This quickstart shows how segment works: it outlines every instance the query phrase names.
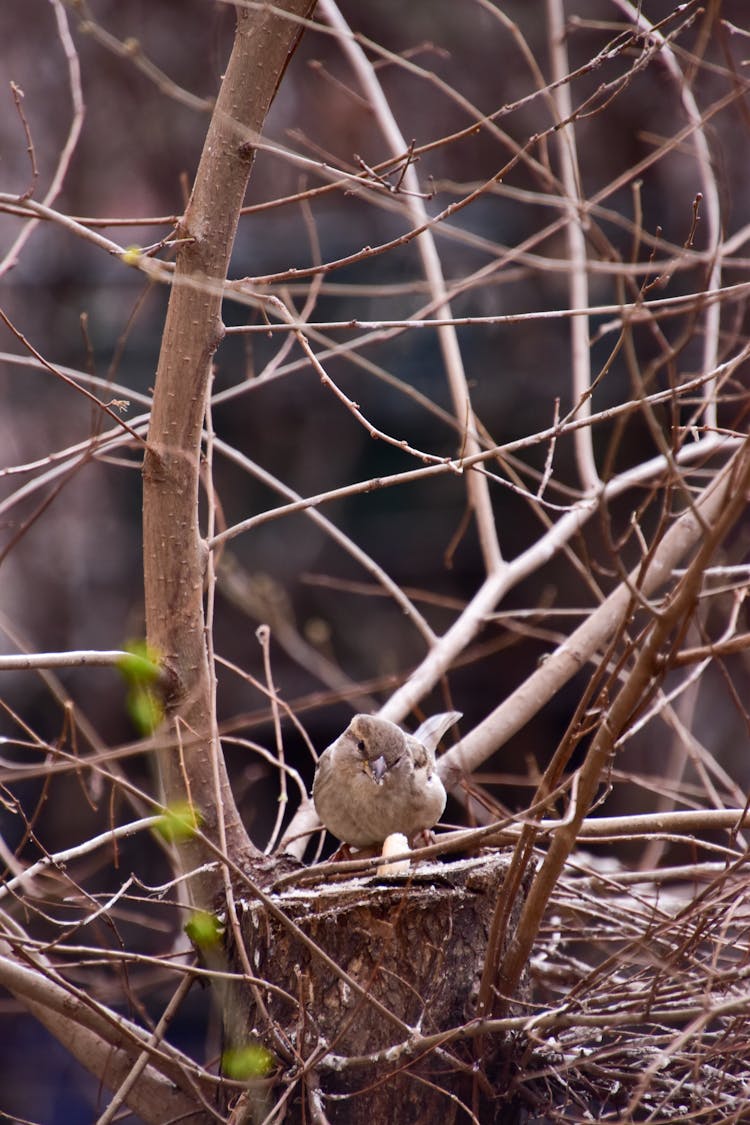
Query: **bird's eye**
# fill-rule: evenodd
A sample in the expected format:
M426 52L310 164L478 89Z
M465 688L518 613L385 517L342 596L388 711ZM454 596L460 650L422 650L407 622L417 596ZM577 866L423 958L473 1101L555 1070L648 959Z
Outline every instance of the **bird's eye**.
M365 741L363 739L359 739L357 744L358 750L364 754L366 749Z

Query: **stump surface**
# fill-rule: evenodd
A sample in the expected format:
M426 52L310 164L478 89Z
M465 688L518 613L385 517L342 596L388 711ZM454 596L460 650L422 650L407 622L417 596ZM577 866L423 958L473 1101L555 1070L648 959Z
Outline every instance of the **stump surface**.
M472 1041L453 1043L447 1051L399 1057L398 1047L409 1040L411 1028L424 1035L448 1030L472 1020L483 967L489 927L509 862L507 854L492 854L445 864L426 864L400 876L358 878L290 889L274 895L274 903L336 964L338 971L302 942L297 934L258 902L245 902L241 929L256 977L284 989L287 998L268 990L263 997L269 1017L305 1060L322 1047L327 1054L316 1067L328 1121L351 1125L452 1119L451 1101L444 1091L466 1085L474 1062ZM253 1033L272 1046L263 1013L251 1007L249 1025ZM392 1058L370 1061L362 1058L392 1048ZM373 1004L372 998L388 1009L393 1020ZM364 996L345 976L362 986ZM521 905L514 904L513 923ZM484 1120L499 1120L493 1113Z

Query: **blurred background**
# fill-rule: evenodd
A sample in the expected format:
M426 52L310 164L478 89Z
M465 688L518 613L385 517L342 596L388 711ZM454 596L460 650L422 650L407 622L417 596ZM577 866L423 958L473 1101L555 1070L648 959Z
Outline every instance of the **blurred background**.
M564 5L574 107L592 97L576 128L582 195L595 202L587 235L591 305L629 300L645 277L615 266L653 257L663 275L654 297L703 291L711 265L704 213L694 200L703 187L686 113L685 90L710 117L705 130L720 194L726 285L747 277L744 229L750 221L750 106L747 85L750 20L743 0L706 6L644 2L643 13L672 37L681 83L656 54L641 67L649 37L604 58L631 25L616 3L575 1ZM273 681L320 753L357 711L375 709L424 657L424 642L402 611L322 525L299 513L263 524L230 542L222 556L215 626L225 747L240 806L256 843L264 847L276 813L277 777L246 741L273 747L269 708L252 679L265 680L256 626L270 623ZM2 565L0 585L0 648L6 652L118 647L143 635L139 451L124 445L108 457L86 455L87 442L111 422L34 358L5 325L0 330ZM234 29L231 6L205 0L94 0L64 9L79 65L86 116L55 206L123 246L150 246L169 234L185 205ZM461 0L347 0L340 8L372 59L405 140L425 147L415 166L433 216L489 180L553 119L548 98L533 92L551 76L546 4ZM257 155L230 275L255 278L338 259L399 237L409 228L401 197L362 189L309 192L392 155L336 39L326 27L306 33L284 79L263 136L277 148ZM128 399L128 422L145 415L156 369L168 291L57 225L41 223L0 281L0 304L17 330L52 364L90 382L103 401ZM213 423L219 440L303 496L419 466L411 456L372 438L322 383L301 351L278 334L228 335L215 356ZM455 316L498 316L570 306L555 138L529 145L505 176L435 229ZM648 535L662 515L644 491L614 504L574 543L512 592L424 711L458 707L466 731L493 709L619 580L611 546L625 567L639 559L639 542L626 532L637 504ZM103 748L138 741L123 680L113 669L46 674L3 673L0 736L31 769L0 813L4 844L25 859L75 843L108 823L107 799L68 775L45 781L34 738L53 744L69 740L69 700ZM481 584L485 573L461 478L451 474L334 501L319 510L404 588L437 633L443 632ZM359 345L325 360L326 371L375 426L434 456L455 456L462 447L434 329L406 332L321 330L322 336ZM46 193L73 119L69 65L57 28L62 13L45 0L8 0L2 10L0 191L23 195L32 181L27 143L10 84L18 85L38 168L33 199ZM504 444L544 428L571 409L569 323L554 320L461 327L458 333L476 414L491 441ZM70 1123L91 1121L96 1087L7 997L0 997L0 1118ZM312 321L386 320L416 317L429 299L414 241L325 274L314 296ZM683 698L689 727L742 790L748 783L747 731L735 697L748 692L746 659L740 653ZM483 778L503 804L517 810L565 731L591 670L569 684L488 766ZM509 481L535 491L550 447L539 443L493 466L493 504L504 554L511 559L535 542L544 526L538 511ZM700 311L633 330L638 366L650 389L678 384L702 370L703 334ZM226 527L279 504L279 492L216 448L213 481ZM625 402L639 389L606 314L591 321L594 410ZM597 427L594 448L606 476L660 452L652 429L637 416ZM86 883L103 893L132 868L152 886L169 876L157 845L124 845L117 870L88 870ZM171 922L123 918L121 933L100 938L158 954L172 941ZM660 767L673 748L666 733L658 746L648 727L617 765L635 777ZM578 486L571 440L557 442L549 499L558 506L573 502ZM721 357L734 355L747 336L745 305L736 301L722 312ZM719 420L727 427L745 427L747 373L739 370ZM310 785L314 764L298 731L285 723L286 756ZM650 784L614 786L607 813L643 808ZM203 1040L206 1002L199 996L181 1034L187 1050ZM301 311L311 283L288 276L271 287ZM128 752L123 767L135 784L154 792L146 756ZM7 205L0 214L0 245L5 255L24 226ZM263 324L258 311L225 301L226 325ZM734 536L727 563L747 559L748 526ZM669 406L655 410L658 432L668 438L676 417ZM444 140L503 107L506 111L462 139ZM54 455L80 444L80 455L58 472ZM717 622L735 595L712 602ZM602 91L631 68L630 81Z

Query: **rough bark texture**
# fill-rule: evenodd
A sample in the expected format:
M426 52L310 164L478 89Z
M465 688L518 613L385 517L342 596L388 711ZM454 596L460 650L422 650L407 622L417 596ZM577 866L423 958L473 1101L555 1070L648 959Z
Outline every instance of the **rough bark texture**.
M478 859L421 867L409 876L362 879L313 886L276 895L274 901L333 962L367 992L364 996L260 903L246 904L241 928L256 976L285 990L298 1004L269 991L263 999L276 1028L306 1059L321 1046L347 1060L394 1048L390 1059L347 1064L337 1071L323 1062L317 1070L326 1117L332 1125L390 1122L409 1123L451 1120L456 1107L443 1090L472 1103L472 1072L479 1040L452 1043L446 1051L398 1055L397 1046L409 1042L411 1028L425 1036L471 1022L485 956L489 926L508 864L507 856L491 855ZM483 1068L493 1086L494 1098L480 1097L482 1122L516 1119L503 1099L504 1079L511 1047L496 1041L484 1043ZM272 1048L275 1043L261 1011L252 1011L256 1033ZM370 997L386 1007L394 1018L374 1006ZM290 1112L289 1120L299 1120L300 1106Z
M221 307L222 291L258 136L301 29L299 23L284 17L280 10L307 17L315 0L283 0L273 9L239 9L235 42L211 122L180 235L191 240L178 255L158 366L144 471L144 554L147 640L159 654L173 684L165 704L175 743L161 755L160 769L165 800L170 803L188 798L200 809L205 832L219 844L218 815L223 815L228 853L237 859L255 854L237 813L215 737L206 643L203 598L205 559L198 520L198 500L201 439L212 357L222 337ZM192 889L200 905L209 907L219 886L210 879ZM184 845L184 866L196 866L206 858L197 840Z

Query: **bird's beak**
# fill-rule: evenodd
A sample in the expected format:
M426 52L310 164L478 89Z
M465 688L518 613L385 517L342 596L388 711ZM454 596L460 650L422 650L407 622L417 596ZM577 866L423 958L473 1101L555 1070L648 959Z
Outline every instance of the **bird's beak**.
M388 767L385 759L382 755L377 758L366 763L366 768L376 783L380 783Z

